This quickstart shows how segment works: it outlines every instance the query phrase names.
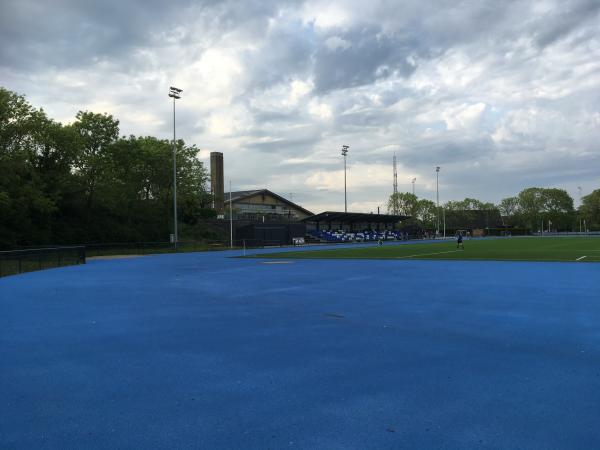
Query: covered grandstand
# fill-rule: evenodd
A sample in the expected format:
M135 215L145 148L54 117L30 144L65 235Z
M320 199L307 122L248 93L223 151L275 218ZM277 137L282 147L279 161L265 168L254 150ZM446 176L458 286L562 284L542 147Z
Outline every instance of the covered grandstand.
M409 216L365 213L351 213L327 211L306 218L302 220L306 225L307 234L322 241L331 242L369 241L386 240L399 240L408 238L407 234L399 229L401 223L410 217Z

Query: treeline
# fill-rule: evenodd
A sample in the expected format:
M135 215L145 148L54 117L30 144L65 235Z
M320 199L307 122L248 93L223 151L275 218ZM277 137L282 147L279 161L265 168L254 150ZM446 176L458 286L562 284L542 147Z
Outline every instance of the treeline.
M550 229L558 231L600 230L600 189L595 190L589 195L582 197L582 203L578 209L574 209L574 201L565 190L553 188L541 188L532 187L523 190L516 196L503 199L499 204L487 203L471 198L467 198L461 201L450 201L440 206L440 216L452 217L452 223L462 223L465 228L473 219L473 212L478 211L490 212L489 217L494 217L494 211L499 222L490 226L505 226L526 229L533 231L540 230L543 222L545 230ZM412 217L412 223L427 229L436 229L438 213L435 203L429 200L421 199L410 193L397 193L390 196L387 207L389 213L407 215Z
M107 114L79 112L73 123L65 125L48 118L43 110L34 108L23 97L0 87L0 249L34 245L168 240L172 227L172 141L151 137L119 137L119 121ZM198 223L204 217L214 216L210 195L205 187L209 175L197 157L199 149L178 140L177 145L178 186L178 212L182 239L204 233Z

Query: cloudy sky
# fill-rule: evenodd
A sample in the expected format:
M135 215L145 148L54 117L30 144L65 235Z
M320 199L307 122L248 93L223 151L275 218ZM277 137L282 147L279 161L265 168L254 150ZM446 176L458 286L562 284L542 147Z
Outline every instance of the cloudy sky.
M384 204L392 190L392 157L397 154L399 190L410 191L412 178L416 176L416 195L435 200L435 165L440 165L440 201L469 197L496 202L529 186L566 188L576 200L580 185L584 195L600 185L600 0L369 0L246 1L80 0L0 0L0 85L20 93L60 122L71 122L79 109L110 113L121 121L121 134L172 136L172 105L167 95L170 84L185 90L178 104L177 135L202 149L201 157L207 164L210 151L224 152L227 181L231 179L235 190L267 187L315 211L343 209L343 162L340 152L342 144L350 145L348 161L348 210L369 212Z

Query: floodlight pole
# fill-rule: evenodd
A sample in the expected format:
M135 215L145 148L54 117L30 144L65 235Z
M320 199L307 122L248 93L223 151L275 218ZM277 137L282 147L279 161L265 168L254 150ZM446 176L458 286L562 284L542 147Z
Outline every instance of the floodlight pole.
M443 234L444 240L446 237L446 227L445 212L445 208L442 209L443 217Z
M415 195L415 186L416 178L413 178L411 182L412 182L412 194Z
M582 189L579 185L577 188L579 192L580 208L582 207ZM580 213L580 229L579 231L581 234L582 230L582 218Z
M232 205L232 197L231 180L229 181L230 187L230 191L229 195L230 203L229 207L230 211L230 248L233 248L233 224Z
M345 208L345 212L347 212L347 193L346 172L346 159L349 147L348 145L342 145L342 154L344 158L344 192Z
M176 156L177 152L175 120L176 119L175 112L175 100L181 98L181 94L182 90L175 87L170 87L168 96L173 98L173 202L174 232L174 250L177 251L178 238L177 215L177 175Z
M436 166L436 193L437 213L437 217L436 234L436 238L439 234L440 226L439 205L439 176L440 166Z

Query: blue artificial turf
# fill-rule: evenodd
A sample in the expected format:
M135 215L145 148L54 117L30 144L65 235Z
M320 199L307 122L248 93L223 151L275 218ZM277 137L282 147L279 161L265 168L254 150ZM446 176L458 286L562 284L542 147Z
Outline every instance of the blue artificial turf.
M600 448L600 264L441 261L296 260L274 265L265 260L230 258L235 252L151 256L125 260L101 261L0 279L0 449L82 448L335 449Z

